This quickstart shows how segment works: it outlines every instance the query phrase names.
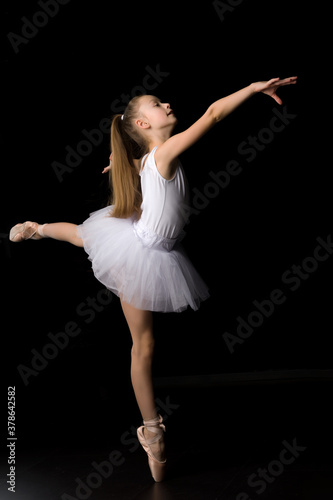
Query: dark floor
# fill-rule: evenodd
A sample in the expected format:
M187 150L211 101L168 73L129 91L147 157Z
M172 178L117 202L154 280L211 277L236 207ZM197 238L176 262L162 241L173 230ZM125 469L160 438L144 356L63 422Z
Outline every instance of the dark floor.
M114 419L115 425L105 429L102 419L99 429L82 416L82 422L71 422L70 415L64 417L72 428L72 439L55 431L54 425L50 435L34 435L17 441L16 496L8 492L4 479L8 466L4 458L1 468L0 499L13 498L20 500L66 500L81 499L102 500L182 500L251 500L255 499L270 500L333 500L332 411L330 405L332 386L331 382L315 381L281 383L192 388L157 388L159 406L167 427L168 478L164 483L156 484L151 479L145 454L133 436L140 421L129 418L125 408L118 409L118 417ZM123 425L119 422L123 415Z

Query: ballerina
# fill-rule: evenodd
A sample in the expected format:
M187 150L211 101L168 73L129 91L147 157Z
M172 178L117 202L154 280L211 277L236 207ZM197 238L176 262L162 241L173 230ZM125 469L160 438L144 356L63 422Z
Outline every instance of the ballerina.
M164 438L165 426L155 407L152 374L152 364L154 349L153 312L181 312L189 306L195 310L209 297L208 288L189 260L180 242L186 221L183 208L188 202L188 188L184 170L179 160L179 155L199 141L207 132L249 98L260 92L272 97L278 104L283 104L276 92L281 86L295 84L297 77L283 79L275 78L268 81L255 82L244 88L211 104L203 115L185 131L172 135L177 119L169 103L163 103L156 96L146 95L134 97L128 104L123 115L118 114L113 117L111 128L111 149L110 164L102 172L109 172L112 197L108 206L91 214L80 226L66 222L41 224L29 221L14 226L10 232L10 241L17 242L29 239L39 240L49 238L65 241L85 249L92 264L92 268L97 279L118 296L132 337L131 366L131 378L135 395L143 420L143 425L137 429L138 438L147 455L152 476L157 483L165 478L166 462ZM141 151L138 160L136 151Z

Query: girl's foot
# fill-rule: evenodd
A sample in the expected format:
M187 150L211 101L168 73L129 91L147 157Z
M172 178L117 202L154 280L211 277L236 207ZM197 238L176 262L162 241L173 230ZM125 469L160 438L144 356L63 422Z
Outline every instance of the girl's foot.
M144 420L144 425L138 428L137 431L138 438L140 443L148 455L148 461L153 479L157 482L163 481L166 471L166 463L165 452L164 437L165 427L162 422L162 418L159 414L157 418L147 421Z
M160 461L165 461L165 445L163 432L162 434L156 442L155 439L156 435L155 433L148 430L145 426L143 432L144 437L146 440L146 442L150 442L150 446L151 450L153 453L154 457ZM152 443L150 441L154 440Z
M42 230L44 225L40 225L35 222L27 221L26 223L20 224L15 225L10 231L9 237L10 241L16 242L20 242L24 240L31 239L38 240L44 237Z

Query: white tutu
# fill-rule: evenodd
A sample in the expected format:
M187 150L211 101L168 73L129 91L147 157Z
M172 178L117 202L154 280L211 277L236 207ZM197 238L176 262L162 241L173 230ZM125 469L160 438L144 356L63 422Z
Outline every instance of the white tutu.
M112 206L108 206L91 214L89 218L82 224L78 226L78 232L83 241L84 247L91 261L94 274L99 281L124 301L139 309L164 312L180 312L189 306L194 310L198 309L200 302L209 297L208 289L187 257L182 246L179 242L179 238L174 240L160 237L150 232L137 221L134 216L126 219L111 217Z

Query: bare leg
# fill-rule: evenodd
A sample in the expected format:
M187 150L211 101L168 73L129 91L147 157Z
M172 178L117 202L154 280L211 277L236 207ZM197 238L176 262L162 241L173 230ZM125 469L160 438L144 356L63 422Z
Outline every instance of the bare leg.
M153 323L152 312L137 309L121 300L122 308L131 333L133 342L131 354L131 378L134 391L136 398L143 420L149 420L157 417L152 378L152 365L154 349ZM151 445L157 458L164 460L164 440L163 439ZM147 439L154 437L154 433L149 432L145 427L144 434Z
M26 222L17 224L10 229L9 239L14 242L19 242L30 239L39 240L45 237L53 238L59 240L68 242L79 247L83 247L82 239L79 236L77 229L77 225L69 223L63 223L39 224L35 222L27 221Z
M140 411L144 420L154 419L157 415L154 400L154 395L152 379L152 364L154 348L154 341L152 323L152 313L148 311L139 310L126 303L121 302L123 311L130 330L133 342L131 354L131 377L133 387Z
M44 237L47 237L62 241L65 241L79 247L83 247L83 243L81 238L79 236L77 230L77 225L69 223L61 222L63 223L53 223L44 225L42 231Z

